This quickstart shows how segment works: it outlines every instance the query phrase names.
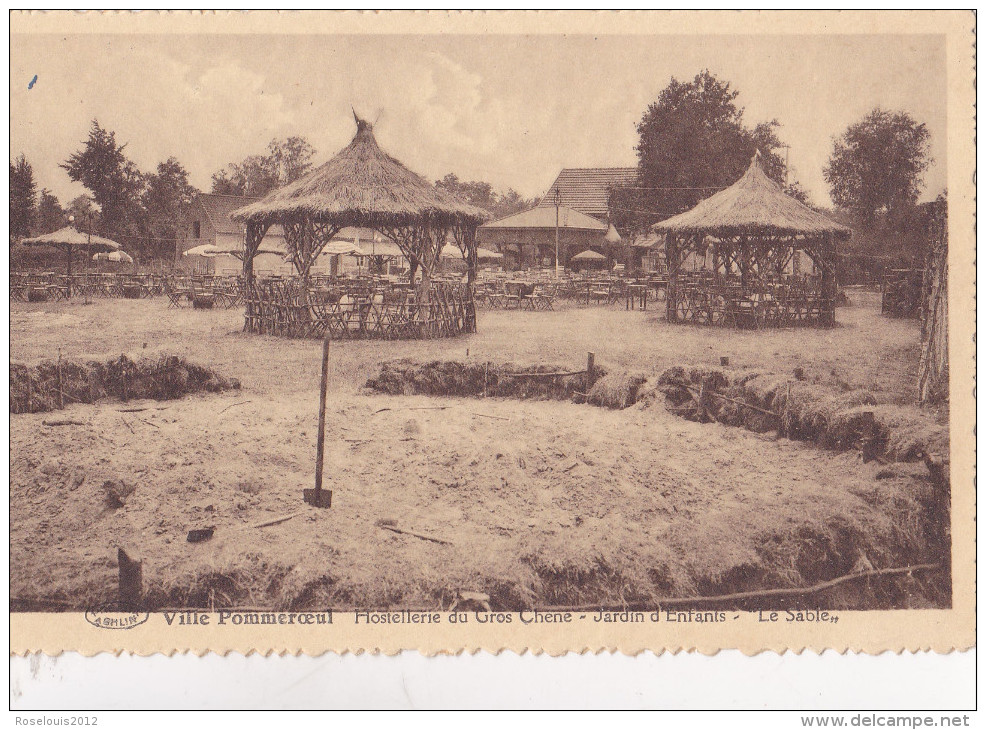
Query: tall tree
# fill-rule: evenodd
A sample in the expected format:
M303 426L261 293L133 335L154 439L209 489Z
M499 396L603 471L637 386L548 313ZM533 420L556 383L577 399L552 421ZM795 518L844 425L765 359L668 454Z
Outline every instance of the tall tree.
M150 239L147 247L155 257L169 258L175 249L175 239L179 239L186 229L185 222L193 197L197 191L188 181L188 173L176 158L170 157L166 161L159 164L155 173L148 175L143 202L146 210Z
M823 172L833 200L837 206L854 214L866 225L873 226L880 217L891 225L913 208L923 187L923 175L932 161L928 154L930 134L925 124L916 122L907 112L889 112L876 108L834 140L833 151Z
M478 181L461 181L455 173L450 173L435 183L436 187L452 194L470 204L487 210L492 211L496 204L496 195L490 183Z
M293 136L283 140L273 140L268 147L268 158L277 178L280 187L303 177L311 168L315 150L304 137Z
M273 139L268 146L266 154L249 156L240 163L230 163L212 175L212 192L216 194L239 195L261 197L274 190L297 180L310 170L315 152L314 148L303 137L290 137L285 140Z
M616 191L611 200L612 220L618 218L624 231L632 235L658 221L694 207L699 201L732 184L745 172L754 153L759 149L765 172L775 180L783 183L785 175L785 159L776 151L784 147L776 134L779 125L776 120L749 127L743 121L743 109L735 103L740 93L705 69L686 83L673 78L654 103L649 105L637 127L639 141L636 149L638 154L639 182L637 186Z
M37 228L40 234L52 232L65 226L67 222L67 217L59 202L58 198L45 188L41 190L37 208Z
M10 201L9 220L9 230L11 239L20 238L29 236L34 225L36 216L35 203L37 195L32 166L23 154L10 164L9 197Z
M500 218L504 217L533 208L538 204L538 198L526 198L512 188L508 188L505 192L498 194L496 202L492 212L496 218Z
M534 207L537 200L526 199L513 189L509 187L505 193L498 193L490 183L482 181L461 181L455 173L450 173L441 179L436 181L435 186L493 214L494 218L499 218Z
M72 154L66 162L61 165L68 173L71 179L81 183L89 190L101 210L99 225L102 233L112 238L134 238L146 233L146 223L142 202L145 180L138 168L124 154L125 145L117 145L114 132L103 129L97 120L93 120L88 138L81 150Z

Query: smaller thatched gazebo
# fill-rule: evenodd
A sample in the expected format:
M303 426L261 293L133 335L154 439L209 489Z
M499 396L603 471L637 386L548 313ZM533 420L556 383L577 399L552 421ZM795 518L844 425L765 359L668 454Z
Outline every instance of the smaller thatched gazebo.
M370 123L356 116L357 132L351 143L330 160L298 180L235 212L233 218L247 223L244 275L248 287L254 287L252 259L267 230L276 223L283 227L291 259L298 274L298 291L271 295L285 300L272 304L292 307L290 334L321 333L326 325L331 335L344 319L349 333L350 312L321 311L326 302L312 301L307 288L310 269L325 247L341 229L349 226L375 229L395 243L410 263L412 282L419 271L422 277L415 287L414 316L409 318L406 299L403 310L375 305L357 316L360 336L405 337L447 335L476 330L472 290L476 267L476 227L490 216L485 212L439 189L379 148ZM430 281L438 267L440 252L447 239L454 240L468 263L469 282L461 292ZM253 305L265 306L265 292L251 291L247 306L247 330L269 331L263 317L258 317Z
M834 325L837 293L836 270L837 241L848 238L852 232L786 194L780 185L765 174L757 151L746 173L733 185L708 198L690 210L653 225L654 232L664 235L668 273L667 314L668 321L746 327L819 325ZM711 251L711 267L687 273L683 268L684 261L698 257L708 260ZM813 273L801 272L799 252L804 252L811 261Z

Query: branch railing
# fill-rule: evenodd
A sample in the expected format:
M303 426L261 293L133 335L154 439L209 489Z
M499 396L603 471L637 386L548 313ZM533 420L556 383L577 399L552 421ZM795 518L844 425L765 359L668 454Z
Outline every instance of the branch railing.
M364 281L340 282L321 285L310 281L306 287L299 280L260 280L247 288L245 331L253 333L295 338L368 339L421 339L451 337L475 331L475 309L471 287L463 283L435 281L430 284L426 301L415 288L399 284L385 285Z

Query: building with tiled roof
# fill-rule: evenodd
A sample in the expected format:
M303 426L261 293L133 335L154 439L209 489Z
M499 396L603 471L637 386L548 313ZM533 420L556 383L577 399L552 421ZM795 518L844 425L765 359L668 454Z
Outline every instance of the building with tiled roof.
M212 244L225 249L245 246L245 224L232 220L232 212L258 200L253 197L200 193L194 197L188 218L188 230L183 249L188 250L204 244ZM213 258L191 257L191 265L196 269L218 274L238 274L242 269L242 262L234 256L219 256ZM278 272L285 268L284 257L274 253L259 254L255 262L255 270L261 271ZM280 226L272 226L264 239L264 248L286 251L284 233Z
M537 206L554 208L556 203L554 192L557 188L560 197L560 205L574 210L602 221L608 221L608 205L610 193L614 188L636 184L637 176L637 167L607 167L603 168L565 168L559 174Z
M255 197L200 193L193 200L189 218L188 236L184 242L183 251L205 244L211 244L226 249L245 246L246 224L235 220L230 216L234 211L259 200ZM364 251L364 258L383 257L398 260L402 254L395 244L372 229L348 227L338 231L332 242L349 243ZM290 275L294 273L293 266L286 257L287 249L284 232L281 226L273 224L264 237L263 248L267 251L280 251L284 253L259 253L254 260L254 270L259 275L275 273ZM242 272L242 261L234 256L193 257L184 260L196 270L223 275L234 275ZM327 252L317 260L312 270L316 273L335 274L356 270L359 264L356 256L339 256Z
M615 242L608 237L610 225L567 206L537 207L484 224L477 229L477 239L480 244L496 250L504 255L504 264L508 269L544 266L553 266L556 243L556 225L558 254L561 265L567 265L575 255L591 249L613 262L618 235Z

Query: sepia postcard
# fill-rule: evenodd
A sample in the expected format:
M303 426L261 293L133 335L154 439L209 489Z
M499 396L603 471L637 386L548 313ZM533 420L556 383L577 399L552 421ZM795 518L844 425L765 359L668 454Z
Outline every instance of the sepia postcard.
M13 12L10 17L9 475L11 653L242 653L584 651L954 651L975 646L975 219L975 15L971 12L389 12Z

